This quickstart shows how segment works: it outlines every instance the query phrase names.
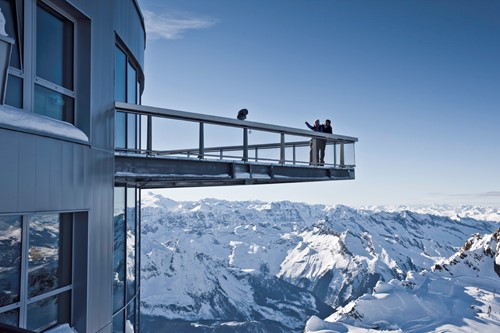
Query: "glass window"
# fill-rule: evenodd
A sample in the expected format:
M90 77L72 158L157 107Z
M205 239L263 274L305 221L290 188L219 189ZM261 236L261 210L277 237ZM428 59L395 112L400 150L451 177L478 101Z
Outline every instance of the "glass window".
M0 216L0 322L33 330L40 331L60 323L71 323L71 310L73 238L73 214L54 214L21 215Z
M32 330L40 331L60 323L70 322L70 308L69 306L71 302L70 298L72 294L68 291L60 294L49 297L28 305L27 312L27 329Z
M126 241L127 243L126 249L127 247L127 303L135 296L136 292L135 276L136 264L136 188L127 188L127 213L126 217L127 223L127 237Z
M1 313L0 314L0 323L1 323L13 326L19 326L19 309L15 309L13 310L8 311Z
M21 216L15 215L17 216L0 216L0 307L15 303L19 301L20 289L21 261L21 234Z
M125 219L125 187L115 187L114 198L114 231L113 264L113 312L117 311L123 307L125 303L125 244L126 240Z
M127 65L127 103L136 104L137 104L137 75L136 71L129 62Z
M138 93L140 86L139 86L137 70L135 69L126 53L117 45L115 49L115 100L121 102L125 102L133 104L137 104L139 100ZM125 148L134 150L139 147L140 129L138 116L134 114L121 115L123 114L117 111L116 115L115 138L115 148Z
M70 231L65 228L71 229L71 223L63 224L59 214L35 215L30 217L29 226L28 280L29 282L28 297L34 297L71 284L71 261L67 259L71 257L71 241L65 240L72 235Z
M73 90L73 23L47 7L39 3L37 7L36 42L36 74L37 76L67 89Z
M0 8L6 21L5 27L5 31L8 36L14 38L16 44L12 47L10 63L10 66L21 70L21 59L19 49L19 47L21 44L20 38L18 38L18 28L17 19L18 15L16 9L16 5L15 0L0 0ZM21 12L22 14L22 7Z
M35 90L34 111L39 114L44 115L56 119L72 123L74 122L74 117L73 113L74 109L74 99L63 94L39 85L35 85Z
M125 332L130 333L128 332L132 333L136 331L136 307L135 302L136 304L137 300L133 300L135 301L129 303L127 307L127 312L126 323L125 321L126 328Z
M122 311L114 316L113 321L113 333L121 333L125 332L124 329L124 310L122 310Z
M126 102L127 100L126 93L127 95L127 82L126 78L127 62L126 56L124 52L117 46L115 49L115 100L121 102Z
M13 75L9 75L7 83L7 88L6 93L5 104L21 109L23 108L23 82L22 78Z

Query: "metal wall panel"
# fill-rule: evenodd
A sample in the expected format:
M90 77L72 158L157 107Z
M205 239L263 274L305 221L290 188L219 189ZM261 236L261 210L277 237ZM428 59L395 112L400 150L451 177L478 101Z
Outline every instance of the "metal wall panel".
M0 163L1 167L0 178L0 212L9 212L17 208L17 199L19 172L18 161L19 163L19 150L18 137L15 132L4 130L0 130Z
M57 210L64 210L63 199L63 191L62 193L64 179L61 177L63 168L65 167L66 162L62 153L63 142L54 140L55 142L50 145L50 149L47 153L50 161L49 180L49 191L48 195L50 200L50 208Z
M36 146L37 136L19 134L19 161L18 165L19 171L19 182L17 200L17 207L16 211L21 212L28 212L36 210L35 197L35 184L36 174L35 170L36 160Z

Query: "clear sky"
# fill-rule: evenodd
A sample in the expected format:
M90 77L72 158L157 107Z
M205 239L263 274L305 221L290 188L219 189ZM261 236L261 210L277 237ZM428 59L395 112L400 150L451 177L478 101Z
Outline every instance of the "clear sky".
M234 200L293 201L313 203L357 205L402 204L475 204L500 207L500 1L490 0L467 1L453 0L361 1L350 0L139 0L148 33L145 61L146 86L142 104L233 118L242 107L249 109L249 120L304 129L304 121L332 118L334 133L358 137L356 148L356 180L300 184L245 186L166 190L162 193L175 200L195 200L206 197Z

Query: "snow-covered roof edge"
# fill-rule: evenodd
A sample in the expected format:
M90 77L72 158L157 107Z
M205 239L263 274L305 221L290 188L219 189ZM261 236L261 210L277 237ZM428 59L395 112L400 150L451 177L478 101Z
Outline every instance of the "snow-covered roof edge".
M4 105L0 105L0 127L3 128L26 132L32 134L37 134L70 141L75 141L84 144L89 144L89 139L86 134L72 124L54 119L30 112L26 112L15 108Z

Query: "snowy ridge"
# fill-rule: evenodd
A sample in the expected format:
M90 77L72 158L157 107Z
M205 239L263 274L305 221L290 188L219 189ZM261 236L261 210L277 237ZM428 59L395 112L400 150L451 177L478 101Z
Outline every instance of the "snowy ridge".
M375 211L395 212L406 211L404 210L411 211L421 214L426 214L438 216L445 216L455 220L459 220L463 218L469 218L477 220L486 221L500 222L500 209L491 207L482 207L467 205L456 206L446 205L433 205L429 206L421 205L398 205L396 206L375 206L359 207L359 209Z
M500 330L500 297L496 294L500 287L500 275L497 262L499 251L500 229L492 234L482 236L474 234L457 253L435 265L434 272L424 271L420 273L408 272L406 279L402 281L394 279L387 283L379 282L373 291L342 307L324 321L313 316L306 325L305 333L362 332L371 332L375 330L402 332L492 332Z
M355 209L343 206L328 206L286 202L232 202L210 199L193 202L177 202L152 194L142 194L142 272L141 311L148 326L157 330L168 324L187 332L223 332L230 324L234 332L303 332L306 321L310 332L323 325L341 327L344 332L352 325L362 327L379 327L372 323L364 326L348 315L350 306L360 313L366 297L374 297L384 283L395 291L408 289L408 276L418 276L417 272L428 270L455 254L472 234L492 234L498 227L498 223L479 221L459 212L455 218L418 213L406 210L388 212L379 210ZM444 278L440 272L427 272L427 279L437 275L436 281ZM426 283L422 290L434 289L442 282ZM457 296L464 296L456 287ZM320 320L331 314L328 321ZM387 329L393 326L379 324Z

